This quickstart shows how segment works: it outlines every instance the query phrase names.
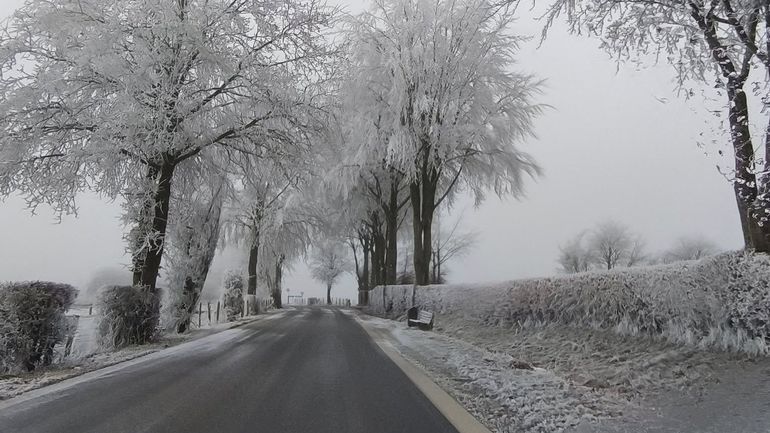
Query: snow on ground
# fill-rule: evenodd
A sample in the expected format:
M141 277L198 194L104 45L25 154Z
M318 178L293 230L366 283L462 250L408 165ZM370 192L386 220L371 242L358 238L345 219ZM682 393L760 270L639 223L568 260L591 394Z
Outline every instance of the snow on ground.
M770 420L770 360L741 354L702 351L696 348L671 344L658 338L622 336L612 331L551 325L538 327L513 328L497 326L480 326L461 314L436 314L434 333L406 327L402 316L396 321L361 315L363 320L390 333L402 353L430 373L435 380L495 432L717 432L732 431L766 433ZM706 426L722 426L721 430L707 429ZM767 387L757 391L751 384ZM729 425L742 425L740 429L730 429Z
M214 324L194 330L184 334L169 334L165 335L155 343L138 346L131 346L117 350L91 353L84 356L72 357L67 357L60 363L47 368L41 368L29 374L0 376L0 400L5 400L35 389L65 380L92 371L141 357L193 340L200 340L207 336L238 327L256 320L271 320L279 317L286 313L274 311L266 314L242 318L235 322Z
M407 328L404 323L362 315L360 317L366 324L388 332L391 336L396 348L408 359L420 366L430 374L436 382L452 395L491 430L502 433L515 432L557 432L576 425L582 420L591 420L616 415L626 408L627 402L608 392L598 392L588 387L576 385L547 369L530 366L518 359L505 353L488 351L464 341L441 333L425 332L412 328Z

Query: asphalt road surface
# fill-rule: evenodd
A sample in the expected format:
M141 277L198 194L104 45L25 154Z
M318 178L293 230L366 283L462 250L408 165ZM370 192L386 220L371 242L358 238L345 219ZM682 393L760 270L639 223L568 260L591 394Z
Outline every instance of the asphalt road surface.
M337 309L308 307L289 311L277 316L268 316L251 324L177 346L97 377L68 384L45 394L0 408L0 433L113 433L126 432L191 433L246 432L285 433L291 432L368 433L395 433L406 432L437 433L457 431L375 344L353 318Z

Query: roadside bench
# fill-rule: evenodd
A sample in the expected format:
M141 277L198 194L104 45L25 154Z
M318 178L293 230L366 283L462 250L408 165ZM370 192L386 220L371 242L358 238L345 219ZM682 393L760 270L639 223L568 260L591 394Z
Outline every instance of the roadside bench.
M426 330L430 330L433 328L434 320L434 313L427 310L423 310L418 307L411 307L407 312L407 322L409 327L417 326L421 329Z

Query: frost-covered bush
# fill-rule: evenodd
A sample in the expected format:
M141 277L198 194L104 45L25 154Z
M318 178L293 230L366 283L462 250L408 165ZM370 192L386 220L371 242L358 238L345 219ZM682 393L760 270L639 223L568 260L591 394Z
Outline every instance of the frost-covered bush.
M144 344L153 340L157 334L160 315L160 309L161 289L153 291L138 286L108 286L103 289L99 297L99 304L98 308L100 315L98 330L100 339L103 345L114 347L121 347L133 344Z
M228 321L235 321L243 313L244 301L243 295L244 283L244 279L240 272L228 271L225 276L224 283L224 307L226 316Z
M626 336L642 334L662 337L673 343L766 355L770 336L770 259L767 255L733 252L695 261L657 266L630 268L605 272L590 272L566 276L513 281L492 286L451 285L418 287L408 286L376 287L370 295L370 306L376 312L399 316L413 303L449 316L456 316L483 326L534 326L553 323L576 327L611 329ZM436 320L440 327L441 316Z
M64 339L66 330L65 313L72 304L78 292L71 285L51 282L33 281L0 284L0 371L6 372L15 370L22 367L29 371L40 365L49 365L53 360L54 347Z

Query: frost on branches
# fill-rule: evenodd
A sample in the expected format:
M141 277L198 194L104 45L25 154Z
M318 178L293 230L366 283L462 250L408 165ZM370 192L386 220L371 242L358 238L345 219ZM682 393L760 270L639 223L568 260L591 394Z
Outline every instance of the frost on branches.
M531 157L517 148L516 144L531 134L533 119L542 108L531 101L538 88L530 76L510 71L516 56L519 38L511 35L515 7L485 0L446 1L442 0L382 0L377 2L371 12L360 16L351 26L354 66L350 85L361 104L349 116L362 136L381 137L376 140L352 141L362 145L353 152L362 163L369 159L369 154L383 155L388 166L403 174L408 184L413 220L414 242L414 262L417 285L429 282L432 238L431 232L434 210L449 196L462 188L472 192L479 202L488 188L499 194L522 194L525 175L537 175L539 170Z
M60 212L75 212L74 195L87 187L110 197L124 196L131 210L134 283L154 289L163 251L175 174L179 165L212 148L232 153L267 153L262 143L272 141L285 144L286 132L303 128L313 120L306 113L312 111L317 85L325 79L333 52L322 33L332 25L336 11L323 6L320 1L248 0L241 1L163 0L65 0L54 2L30 0L12 16L0 33L0 194L7 195L17 190L25 195L31 208L46 202Z
M330 240L315 245L312 255L310 265L313 278L325 284L327 289L327 304L331 304L331 290L333 286L342 275L350 269L350 262L348 258L347 251L341 242L337 242Z
M171 307L171 325L181 334L188 329L192 315L198 302L219 242L221 215L225 198L228 196L230 185L223 176L212 173L199 173L195 171L196 176L186 176L181 180L191 177L195 180L184 182L178 190L183 193L171 202L175 217L170 223L167 262L169 271L166 279L173 299Z

